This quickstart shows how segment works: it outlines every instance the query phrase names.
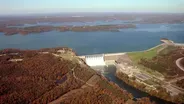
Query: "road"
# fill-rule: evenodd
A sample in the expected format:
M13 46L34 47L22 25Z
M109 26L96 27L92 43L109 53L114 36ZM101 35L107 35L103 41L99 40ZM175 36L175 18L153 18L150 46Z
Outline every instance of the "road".
M184 60L184 57L182 57L178 59L177 58L176 63L177 67L179 68L183 71L184 71L184 67L183 67L180 62L183 58ZM177 81L178 80L184 79L184 76L180 77L179 77L169 81L168 83L173 83ZM179 53L182 54L183 56L183 53Z
M181 62L182 59L184 59L184 57L177 59L176 62L176 64L178 67L179 68L183 71L184 71L184 67L182 66L180 62Z
M172 93L170 94L172 95L176 95L180 93L184 93L183 89L178 87L178 86L171 84L179 80L184 79L184 76L181 77L179 77L169 81L168 83L167 81L167 85L165 85L161 86L165 88ZM184 71L184 67L183 67L180 62L183 58L184 60L184 57L180 58L176 60L176 64L178 67L179 68L183 71Z
M184 44L182 43L175 43L176 46L184 46Z
M179 80L184 79L184 76L180 77L179 77L169 81L168 83L173 83Z
M171 94L172 96L177 95L180 93L182 93L184 92L176 88L169 84L170 85L164 85L161 87L166 88L167 91L171 92Z

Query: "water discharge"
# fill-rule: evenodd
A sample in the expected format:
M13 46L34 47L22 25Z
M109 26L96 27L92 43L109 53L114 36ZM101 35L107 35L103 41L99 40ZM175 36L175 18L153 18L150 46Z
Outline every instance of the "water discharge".
M103 54L98 54L100 55L91 55L85 56L86 61L87 65L92 66L97 66L101 65L101 66L105 65L104 56Z

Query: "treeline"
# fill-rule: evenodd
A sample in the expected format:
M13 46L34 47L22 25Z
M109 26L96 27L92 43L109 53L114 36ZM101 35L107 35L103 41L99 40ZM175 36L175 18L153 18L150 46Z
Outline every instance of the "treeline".
M183 88L184 90L184 79L177 81L176 84L177 86Z
M8 61L8 60L10 56L1 56L0 59L0 77L1 75L0 84L0 95L1 103L11 104L20 103L29 103L37 99L45 93L59 86L55 83L57 78L66 74L70 71L70 67L72 67L73 63L69 61L65 60L62 60L62 61L58 58L57 58L50 54L36 54L33 52L31 56L29 58L27 57L21 62L12 62ZM54 94L53 97L41 100L46 101L48 100L46 99L55 100L50 98L56 98L61 95ZM68 84L72 85L73 83L72 81L68 81L71 82ZM71 75L67 78L71 80L69 77L71 77ZM67 88L64 89L64 91L66 90ZM79 84L77 83L77 85L81 85ZM62 91L58 92L59 93Z
M47 54L41 54L37 51L28 51L15 50L14 49L10 50L0 51L7 55L0 56L0 99L2 104L31 104L29 103L38 104L46 104L55 100L60 97L65 96L63 100L59 103L76 104L83 104L87 103L100 104L113 104L111 103L120 104L124 104L128 101L131 101L137 104L152 104L148 99L141 99L136 102L132 101L132 98L131 94L123 90L112 83L109 83L106 79L99 75L100 81L93 87L89 86L77 79L78 78L86 82L94 75L97 73L94 70L85 65L81 66L77 63L63 59L62 60L49 53ZM23 61L19 62L12 62L8 60L16 57L17 58L23 58ZM74 78L72 68L74 68L74 73L77 78ZM74 91L78 88L77 92ZM11 54L13 53L19 53L17 54ZM62 83L58 83L59 80Z
M108 82L106 79L102 78L97 84L94 88L92 87L87 86L82 88L76 89L73 91L66 94L61 98L61 102L59 103L70 104L132 104L154 104L147 98L138 99L138 101L133 101L132 98L133 98L131 94Z
M184 68L184 59L181 60L181 64Z
M152 96L154 96L167 101L172 102L179 103L183 103L184 101L184 95L182 94L181 94L174 96L172 96L171 98L170 93L167 92L165 88L159 87L157 87L157 90L148 90L144 89L146 88L146 86L140 83L137 83L134 78L131 79L128 77L129 76L123 73L116 73L116 76L120 79L122 80L127 84L134 87L135 88L139 90L147 93L151 95Z
M26 35L32 33L39 33L53 31L57 31L64 32L68 31L81 32L98 31L110 31L114 30L118 31L118 29L131 28L136 28L136 25L132 24L122 24L120 25L104 25L88 26L50 26L52 25L48 26L38 26L26 27L22 28L16 27L0 27L0 32L2 32L6 35L12 35L19 34Z
M27 54L28 54L28 52L34 53L33 52L35 53L39 52L43 52L56 53L57 53L58 50L63 50L65 52L73 52L74 56L76 54L71 48L65 47L58 47L54 48L45 48L37 50L27 50L15 49L11 48L0 50L0 54L6 54L11 55L12 53Z

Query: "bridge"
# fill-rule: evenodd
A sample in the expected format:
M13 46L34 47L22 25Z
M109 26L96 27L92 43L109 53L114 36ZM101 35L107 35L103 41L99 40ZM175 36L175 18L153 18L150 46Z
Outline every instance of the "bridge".
M106 62L107 64L110 60L111 62L118 59L119 57L120 56L126 54L124 53L108 53L106 54L97 54L91 55L79 56L79 58L83 59L86 63L87 65L92 66L102 66L106 65Z

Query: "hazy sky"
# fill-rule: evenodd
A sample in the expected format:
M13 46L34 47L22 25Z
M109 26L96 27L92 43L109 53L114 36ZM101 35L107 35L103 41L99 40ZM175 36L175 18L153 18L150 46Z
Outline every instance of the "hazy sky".
M15 14L34 13L46 13L65 12L183 12L184 14L184 0L0 0L0 14Z

